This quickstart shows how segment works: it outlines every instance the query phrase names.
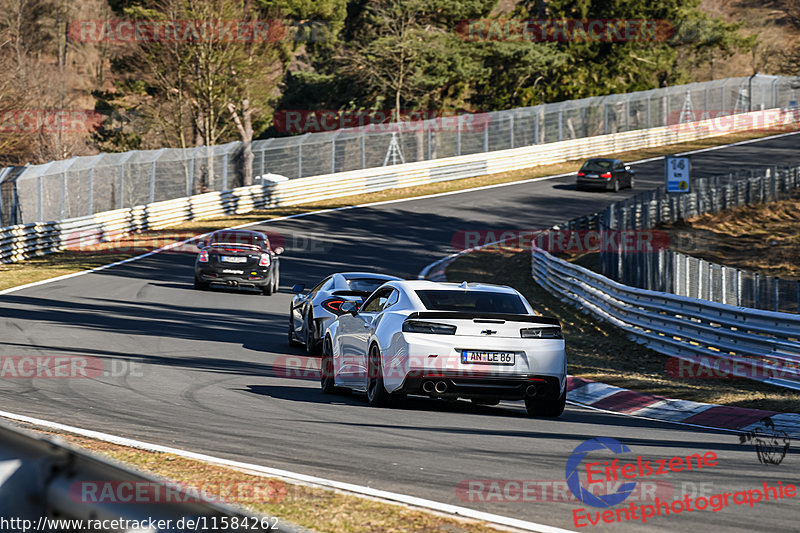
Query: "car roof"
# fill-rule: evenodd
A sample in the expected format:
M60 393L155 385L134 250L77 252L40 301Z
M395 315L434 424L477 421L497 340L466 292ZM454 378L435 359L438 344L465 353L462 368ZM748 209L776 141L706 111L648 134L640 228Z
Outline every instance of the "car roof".
M404 290L416 291L417 290L440 290L463 291L474 291L491 292L513 294L519 294L516 290L508 286L474 282L464 282L460 283L444 282L436 282L428 280L403 280L388 283L391 285Z
M345 272L336 274L341 275L345 279L360 279L364 278L377 279L383 279L388 281L393 280L401 280L402 278L390 275L368 272Z
M249 234L262 237L267 237L264 233L256 231L251 230L235 229L220 229L222 230L217 230L212 233L212 235L217 234L225 233L226 234Z
M605 162L620 162L622 161L618 159L606 158L593 158L586 160L585 163L596 162L602 161Z

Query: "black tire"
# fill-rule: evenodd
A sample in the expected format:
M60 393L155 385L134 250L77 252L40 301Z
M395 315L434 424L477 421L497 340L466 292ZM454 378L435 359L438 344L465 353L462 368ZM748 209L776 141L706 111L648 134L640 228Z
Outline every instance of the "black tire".
M382 367L380 358L380 354L377 348L374 346L370 348L368 366L367 395L367 399L370 406L375 407L384 407L389 404L390 396L385 388L382 375Z
M293 312L290 308L289 326L288 335L288 341L290 346L300 346L303 344L296 340L294 333L294 327Z
M204 282L199 279L195 276L194 281L194 289L197 290L206 290L209 288L209 284L206 282Z
M538 399L535 397L525 399L526 410L529 416L534 417L543 417L552 418L559 417L564 411L566 400L566 388L563 393L556 399Z
M306 333L304 341L306 351L308 355L318 355L320 352L319 340L315 334L316 327L312 313L310 310L305 321L306 325L305 329Z
M333 357L332 348L332 343L330 337L326 337L324 343L320 369L321 389L324 394L332 394L336 392L334 377Z
M614 178L613 183L613 191L615 192L619 192L620 188L619 182L618 178Z
M494 406L499 404L500 400L479 399L473 398L472 397L471 402L477 405L486 406Z

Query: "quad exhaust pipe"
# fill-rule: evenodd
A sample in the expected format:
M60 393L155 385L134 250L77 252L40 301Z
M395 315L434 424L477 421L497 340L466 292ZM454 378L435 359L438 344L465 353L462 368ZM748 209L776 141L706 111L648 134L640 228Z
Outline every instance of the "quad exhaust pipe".
M431 381L425 381L422 386L423 391L427 393L432 393L434 389L434 383Z
M530 385L526 388L525 393L527 397L533 397L537 394L538 390L536 386L534 385Z
M434 389L436 393L441 394L445 393L447 390L447 386L446 382L442 381L438 381L435 385Z

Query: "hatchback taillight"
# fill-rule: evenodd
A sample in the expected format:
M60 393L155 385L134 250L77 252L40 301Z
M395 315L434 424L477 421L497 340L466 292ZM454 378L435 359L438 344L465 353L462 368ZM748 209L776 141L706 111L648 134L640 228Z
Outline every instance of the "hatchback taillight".
M259 266L267 267L270 266L271 262L271 258L270 258L269 254L262 254L260 259L259 262Z
M605 172L600 175L601 178L610 179L612 176L613 175L609 172Z
M208 252L205 250L201 250L199 254L198 261L201 262L208 262L209 260Z
M577 176L582 177L586 176L584 172L579 172L578 171Z
M332 299L328 299L322 303L323 308L337 315L342 315L343 313L340 309L345 300L337 298Z

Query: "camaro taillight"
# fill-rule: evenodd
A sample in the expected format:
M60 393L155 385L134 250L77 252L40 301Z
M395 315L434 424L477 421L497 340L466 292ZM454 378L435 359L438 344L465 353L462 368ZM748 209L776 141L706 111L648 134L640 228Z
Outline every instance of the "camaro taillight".
M266 267L270 266L271 262L271 258L270 258L269 254L262 254L260 259L259 262L259 266Z
M543 328L523 328L519 331L522 338L531 338L554 339L558 339L563 338L561 329L556 327L547 327Z
M582 177L586 176L584 172L579 172L578 171L577 176Z
M456 326L444 324L414 320L408 320L403 323L402 332L435 334L450 335L454 335L456 331Z
M201 250L199 254L198 261L201 262L208 262L209 260L208 252L205 250Z
M341 310L341 305L346 301L342 299L337 299L335 298L327 300L322 303L323 308L337 315L345 314Z
M610 179L612 176L613 175L609 172L605 172L600 175L601 178Z

